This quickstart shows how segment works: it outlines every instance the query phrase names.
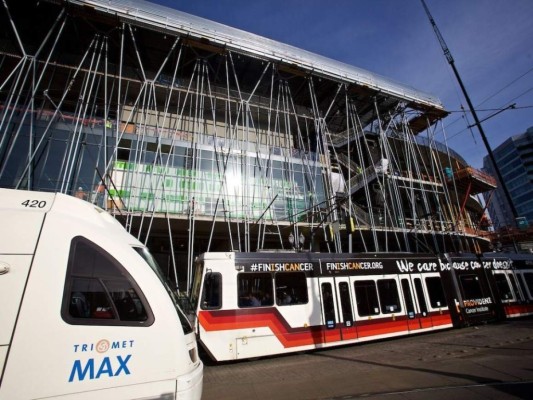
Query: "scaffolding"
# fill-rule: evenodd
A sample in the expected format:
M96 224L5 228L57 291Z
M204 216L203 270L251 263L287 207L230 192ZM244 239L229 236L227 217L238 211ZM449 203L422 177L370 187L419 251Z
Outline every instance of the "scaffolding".
M140 1L137 8L107 1L31 2L29 6L6 0L1 7L0 76L0 186L67 193L83 198L109 211L154 252L173 280L189 289L195 256L204 251L260 251L266 249L291 249L334 252L357 251L461 251L488 248L488 240L470 229L481 219L483 208L453 175L469 167L459 155L434 138L445 133L441 119L447 115L437 99L362 70L230 28ZM300 243L288 242L290 237L300 239ZM482 176L470 168L471 177Z

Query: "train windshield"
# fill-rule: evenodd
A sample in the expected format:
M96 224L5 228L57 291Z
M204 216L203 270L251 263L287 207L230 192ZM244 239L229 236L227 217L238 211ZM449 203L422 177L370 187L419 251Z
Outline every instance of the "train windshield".
M168 278L165 276L156 261L148 250L149 249L138 247L132 247L147 263L155 273L165 288L171 299L176 309L177 313L185 334L188 334L193 332L192 328L188 320L179 305L179 299L176 291L172 289L172 285Z

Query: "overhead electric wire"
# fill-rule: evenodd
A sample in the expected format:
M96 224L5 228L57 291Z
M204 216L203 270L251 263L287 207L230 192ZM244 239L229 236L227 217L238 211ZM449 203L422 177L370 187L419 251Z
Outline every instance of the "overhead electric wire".
M508 106L504 108L496 109L497 111L498 112L487 117L482 120L483 121L501 112L508 110L513 110L522 109L533 108L533 106L527 106L519 107L513 106L515 107ZM467 130L470 130L476 124L472 124L468 123L467 127L460 131L455 133L447 139L451 139L463 133ZM533 87L528 90L529 91L533 90ZM514 100L513 98L511 101Z
M480 103L478 106L483 104L503 91L519 80L523 77L529 73L533 71L533 67L530 68L530 69L518 77L516 78L508 84L495 93L491 95Z
M506 109L508 109L504 107L502 108L494 108L480 109L476 109L477 112L487 112L491 111L496 112L501 111ZM523 109L533 108L533 105L523 106L515 106L511 108L516 110ZM466 111L464 110L445 110L449 113L463 113ZM528 92L532 90L533 90L533 86L532 88L528 89ZM511 101L514 100L513 98Z
M475 111L477 112L494 111L498 111L502 109L502 107L498 108L482 109L477 108L486 103L486 102L502 92L524 77L525 76L533 71L533 66L530 69L511 81L503 87L498 90L494 93L490 95L481 102L477 104ZM508 103L513 101L519 98L533 90L533 86L517 96L507 101ZM464 129L454 134L450 135L448 139L450 139L466 131L469 128L464 128ZM464 118L458 118L446 125L448 128L452 125L462 120ZM517 106L513 109L524 109L533 108L533 105L529 105L525 106ZM464 110L452 110L454 111L446 110L450 113L464 113Z

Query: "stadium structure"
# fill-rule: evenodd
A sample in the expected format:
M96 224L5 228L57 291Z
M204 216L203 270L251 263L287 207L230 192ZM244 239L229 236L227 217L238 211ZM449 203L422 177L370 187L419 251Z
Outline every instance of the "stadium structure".
M194 257L204 251L260 251L283 250L335 252L370 251L449 252L489 250L490 243L485 237L484 209L475 195L495 189L495 179L470 167L462 157L446 145L442 119L448 115L438 98L368 71L253 34L141 0L61 0L31 1L3 0L0 10L0 187L71 193L110 211L126 228L148 245L171 279L186 289L190 283Z

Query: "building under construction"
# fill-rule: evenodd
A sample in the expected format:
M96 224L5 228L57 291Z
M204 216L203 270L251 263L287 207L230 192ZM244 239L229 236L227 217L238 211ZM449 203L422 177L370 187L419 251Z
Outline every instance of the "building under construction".
M489 241L484 238L484 209L474 195L496 188L494 179L468 166L461 156L434 137L444 138L441 120L448 115L437 98L370 72L240 30L140 0L85 0L29 1L5 0L0 8L0 187L61 192L84 198L113 213L134 235L145 241L172 279L189 285L194 256L207 251L258 251L281 249L330 252L369 251L456 252L489 250Z

